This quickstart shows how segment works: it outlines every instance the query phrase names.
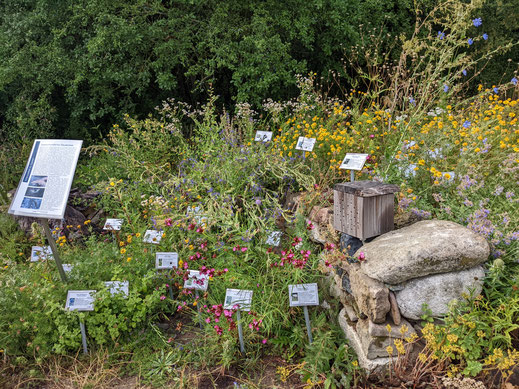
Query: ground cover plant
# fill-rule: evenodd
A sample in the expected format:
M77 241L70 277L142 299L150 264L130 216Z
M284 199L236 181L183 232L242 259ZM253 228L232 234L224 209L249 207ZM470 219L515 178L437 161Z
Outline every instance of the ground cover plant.
M388 70L386 59L373 52L371 71L362 75L370 89L350 89L341 98L329 97L320 87L315 75L298 76L299 97L289 101L264 101L262 113L243 102L234 113L220 111L216 95L197 110L175 100L167 100L143 121L128 115L111 127L105 140L83 150L73 186L95 194L89 205L103 214L78 224L63 225L53 231L64 263L74 264L68 284L61 283L53 261L29 262L31 246L45 244L41 227L34 223L27 237L7 214L0 214L0 319L1 387L110 387L123 383L139 387L323 387L452 386L457 378L476 379L494 388L514 381L514 369L519 362L519 192L519 162L518 89L516 76L498 85L479 85L471 95L465 77L486 58L471 56L472 47L485 44L484 21L475 13L482 4L476 1L466 5L453 1L450 13L439 7L422 19L399 58ZM338 234L331 233L325 245L316 244L310 239L315 226L306 219L313 206L327 203L332 185L347 180L349 173L338 168L346 152L367 152L370 158L355 177L394 183L400 187L395 206L397 216L415 220L433 218L455 221L483 235L492 247L482 294L453 305L450 314L440 323L424 315L421 335L395 344L398 352L385 375L365 376L336 322L338 302L328 295L325 270L346 255L339 249ZM0 145L0 160L14 168L12 173L2 173L0 203L5 209L25 163L32 139L20 139L17 144ZM310 308L313 342L309 346L302 309L288 307L288 284L318 282L321 306ZM226 288L253 290L251 312L241 312L246 352L239 353L237 308L223 308ZM82 313L64 311L67 289L97 289L95 311ZM209 278L208 291L196 293L183 287L190 270L198 270ZM155 252L178 252L178 268L159 272L155 268ZM103 282L112 280L129 281L129 297L111 296ZM313 153L294 150L299 135L317 139ZM125 219L119 233L100 230L105 217ZM80 319L87 325L90 356L81 356ZM273 141L265 143L253 141L256 130L273 131ZM158 245L142 241L147 229L161 231ZM271 231L283 231L279 248L266 243ZM408 349L413 343L422 350L414 357Z

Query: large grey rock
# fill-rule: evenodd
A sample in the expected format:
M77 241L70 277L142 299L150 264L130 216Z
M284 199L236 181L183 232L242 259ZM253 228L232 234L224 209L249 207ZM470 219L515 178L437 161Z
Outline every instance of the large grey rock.
M434 220L418 222L405 228L387 233L366 244L357 252L356 257L362 252L365 258L361 265L362 271L371 277L389 284L398 284L411 279L429 275L461 270L471 268L486 261L490 251L488 243L484 237L454 222Z
M384 323L386 319L386 315L390 311L389 292L388 288L381 282L365 275L361 270L359 264L344 264L346 270L348 274L352 293L359 309L363 313L372 321L376 323Z
M411 325L411 324L404 320L401 321L400 325L396 325L392 322L388 322L381 324L374 323L369 320L359 320L356 325L356 330L361 342L362 348L365 355L370 359L389 356L387 348L389 345L393 348L391 356L397 356L397 350L394 343L394 339L403 339L412 335L415 331ZM404 325L407 330L406 332L401 329ZM387 324L390 324L390 331L388 332Z
M449 303L453 300L461 300L463 294L468 294L473 290L476 296L481 292L485 273L481 265L473 268L456 272L433 275L411 280L406 283L403 289L395 293L401 315L409 319L418 320L423 315L422 306L425 302L432 313L432 317L441 317L446 315L449 310Z

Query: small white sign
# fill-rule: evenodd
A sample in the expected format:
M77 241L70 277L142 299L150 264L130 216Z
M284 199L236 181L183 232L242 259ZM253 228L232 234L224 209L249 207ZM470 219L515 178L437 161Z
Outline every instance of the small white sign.
M273 134L272 132L268 131L257 131L254 140L256 141L265 143L266 142L271 141Z
M316 283L312 283L308 284L302 284L290 285L288 286L290 307L305 306L310 306L319 305L318 290Z
M280 231L272 231L271 233L270 231L267 237L266 244L272 246L279 246L281 240L282 234L282 232Z
M236 307L243 311L250 311L252 299L253 291L251 290L230 289L226 289L226 293L224 305L224 309L234 309L235 305Z
M124 220L122 219L107 219L103 228L105 230L112 230L117 231L121 230L121 226L122 226Z
M147 230L142 241L146 243L159 244L162 238L162 231L152 230Z
M71 273L72 269L73 269L74 265L68 264L62 264L63 269L65 273Z
M94 311L94 306L95 296L96 290L68 290L66 305L65 309L72 311Z
M363 166L369 155L370 154L365 154L347 153L340 167L341 169L356 170L362 170Z
M188 278L184 283L184 288L187 289L195 289L199 290L206 291L208 287L208 277L206 274L202 274L198 271L193 270L189 270L189 273Z
M311 150L312 152L316 142L316 138L313 138L299 137L296 145L296 149L299 150L311 152Z
M53 259L53 254L50 246L32 246L31 255L31 262L37 262L41 260L46 260Z
M124 296L123 297L127 298L129 294L129 281L106 281L105 285L110 291L111 296L114 296L118 294L122 294Z
M178 253L174 252L157 252L156 255L155 269L170 269L177 268L178 266Z

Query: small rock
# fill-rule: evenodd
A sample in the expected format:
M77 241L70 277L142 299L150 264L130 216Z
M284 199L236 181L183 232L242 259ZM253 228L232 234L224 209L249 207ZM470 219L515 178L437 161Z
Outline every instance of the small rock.
M359 239L345 233L341 233L339 246L341 250L346 250L347 254L350 256L352 256L357 252L359 248L363 246L363 242Z
M390 291L389 292L389 299L391 308L390 311L391 316L395 325L400 325L401 321L401 316L400 312L394 292Z

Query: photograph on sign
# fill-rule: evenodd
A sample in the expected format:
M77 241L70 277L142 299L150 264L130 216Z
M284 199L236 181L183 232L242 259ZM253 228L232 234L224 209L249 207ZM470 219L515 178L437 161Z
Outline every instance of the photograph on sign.
M272 132L268 131L257 131L254 140L260 142L266 142L271 141L273 134Z
M356 170L362 170L363 166L369 155L370 154L362 154L348 153L343 160L343 161L340 167L341 169Z
M224 304L224 309L234 309L235 306L238 306L240 310L245 311L250 311L251 307L253 291L251 290L230 289L226 289L226 294Z
M10 206L8 213L20 216L27 216L51 219L63 219L68 198L81 148L82 141L74 140L48 140L36 139L34 143L26 166Z
M311 150L312 152L316 142L316 138L313 138L299 137L296 145L296 149L299 150L311 152Z
M281 240L282 234L282 232L280 231L272 231L268 233L267 237L266 244L272 246L279 246Z
M67 294L67 298L66 305L65 309L72 311L94 311L94 306L95 296L96 290L69 290Z
M188 278L184 283L184 288L187 289L207 290L208 286L208 277L206 274L202 274L198 271L193 270L189 270L189 273Z
M129 294L129 281L107 281L106 280L105 285L110 291L111 296L114 296L118 294L122 294L124 296L123 297L127 298Z
M53 254L50 246L32 246L31 255L31 262L37 262L41 260L44 260L53 259Z
M63 269L65 273L71 273L74 266L70 264L62 264Z
M104 225L103 229L106 230L112 230L117 231L121 230L121 227L123 223L123 219L107 219Z
M312 283L308 284L302 284L290 285L288 286L289 296L289 302L291 307L302 306L312 306L319 305L318 288L316 283Z
M159 244L162 238L162 231L152 230L147 230L142 241L146 243Z
M170 269L177 268L178 266L178 253L176 252L157 252L156 255L155 268L158 269Z

